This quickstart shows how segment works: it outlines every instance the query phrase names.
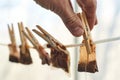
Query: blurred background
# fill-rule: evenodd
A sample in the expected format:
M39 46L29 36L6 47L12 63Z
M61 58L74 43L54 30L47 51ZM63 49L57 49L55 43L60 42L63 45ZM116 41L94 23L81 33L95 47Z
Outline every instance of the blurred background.
M0 44L0 80L119 80L120 70L119 68L120 64L120 41L116 41L112 42L106 43L96 45L97 65L98 63L99 72L98 72L94 74L77 72L77 66L79 55L79 47L77 48L67 48L70 52L71 60L70 74L66 73L61 69L57 69L46 65L41 65L41 60L39 59L37 51L33 49L30 49L32 58L33 60L33 64L29 65L25 65L14 63L12 63L8 61L9 55L9 51L8 46L1 46ZM40 25L57 39L64 44L74 44L81 43L81 38L76 38L72 36L58 16L52 12L43 8L38 5L32 0L0 0L0 43L7 44L11 43L10 42L7 24L9 24L13 23L15 31L16 41L17 39L17 45L21 44L20 43L19 33L17 25L17 23L22 21L24 25L24 26L29 27L30 30L35 29L37 24ZM110 38L119 37L120 35L120 22L119 24L120 18L120 0L108 0L110 1L104 0L98 0L97 11L98 23L94 28L92 31L93 40L95 41ZM79 11L79 8L76 3L75 0L71 0L75 11ZM42 39L36 35L35 35L40 42L41 44L45 44L46 42Z

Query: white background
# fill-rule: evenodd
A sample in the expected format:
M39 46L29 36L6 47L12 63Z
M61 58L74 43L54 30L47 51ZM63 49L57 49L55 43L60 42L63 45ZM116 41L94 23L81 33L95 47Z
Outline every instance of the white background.
M41 65L41 61L38 56L36 50L30 49L31 51L31 55L33 59L33 64L31 65L27 65L27 66L20 64L12 63L8 61L9 54L8 47L6 46L0 46L0 80L76 80L119 80L120 70L119 68L120 64L120 45L120 41L117 41L113 42L101 44L96 45L97 49L97 60L98 64L99 72L95 73L96 74L79 73L75 73L77 68L76 67L75 59L77 59L74 54L77 54L74 48L69 48L70 53L71 57L71 74L66 74L63 70L50 67L46 65ZM39 24L57 39L64 44L71 44L75 42L75 39L65 27L63 23L59 17L55 14L54 13L39 6L32 0L0 0L0 43L9 44L10 42L7 26L7 24L9 24L13 23L14 25L16 36L18 46L20 43L19 33L18 30L17 23L23 21L24 25L32 29L36 28L35 25ZM98 21L98 25L96 25L92 31L93 39L94 41L103 39L116 37L120 36L120 27L119 29L120 23L119 24L120 18L120 14L119 16L120 8L120 1L118 0L98 0L97 13ZM40 42L42 44L46 43L45 41L40 38L36 35L37 38ZM78 39L78 43L81 43L79 37ZM74 6L74 1L72 0L73 4Z

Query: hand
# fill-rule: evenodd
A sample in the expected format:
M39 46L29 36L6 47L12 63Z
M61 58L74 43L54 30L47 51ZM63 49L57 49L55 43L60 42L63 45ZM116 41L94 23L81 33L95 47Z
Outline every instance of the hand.
M75 14L77 13L74 13L70 0L34 0L36 3L47 9L49 9L59 15L68 29L73 35L77 37L82 35L84 32L84 30L83 30L81 21L77 15ZM91 30L96 23L97 23L96 14L96 0L77 0L78 4L80 5L82 9L86 14L90 28Z

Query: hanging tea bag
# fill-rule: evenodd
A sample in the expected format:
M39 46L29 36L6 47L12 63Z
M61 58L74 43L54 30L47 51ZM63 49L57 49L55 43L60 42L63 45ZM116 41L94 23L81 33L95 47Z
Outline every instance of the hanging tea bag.
M27 42L26 38L23 33L24 29L22 22L20 23L18 23L19 31L21 40L20 51L20 63L25 64L31 64L32 62L32 60L29 49L29 46Z
M19 53L17 49L16 40L15 39L15 35L13 25L12 23L11 28L8 24L9 35L10 35L11 44L8 45L10 53L9 57L9 61L19 63L20 54Z

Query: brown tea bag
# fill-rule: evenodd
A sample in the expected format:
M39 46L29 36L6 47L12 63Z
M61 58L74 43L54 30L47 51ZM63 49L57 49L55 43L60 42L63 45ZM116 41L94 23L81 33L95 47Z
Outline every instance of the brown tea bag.
M9 61L19 63L19 55L17 50L14 49L12 49L16 47L10 44L8 45L10 53L9 57Z
M34 48L38 51L39 55L40 59L41 57L42 63L42 64L46 64L50 65L51 59L50 61L50 56L49 55L38 41L29 29L26 27L27 34L24 30L23 32L24 34L28 39L34 46Z
M63 44L62 44L58 41L52 36L42 28L41 27L37 25L37 27L41 32L38 31L34 29L33 31L41 37L48 42L49 46L48 44L48 47L51 48L51 62L52 66L59 68L62 68L64 71L69 72L70 62L70 58L68 50L65 48Z
M31 64L32 63L32 59L30 53L28 44L26 39L23 33L22 33L24 30L24 28L22 23L18 23L19 31L21 40L20 51L20 63L25 64Z
M96 49L95 51L96 47L94 43L93 43L90 31L86 16L84 12L80 14L78 14L78 18L79 16L82 22L84 31L83 38L84 39L82 43L84 45L80 46L80 60L78 66L78 71L83 72L87 72L94 73L98 71L98 69L96 61Z
M87 52L85 45L81 45L80 48L80 58L78 66L78 71L83 72L88 72L93 73L98 72L98 69L96 59L96 53L95 48L96 50L95 44L91 43L90 44L91 48L91 52L89 55ZM84 41L81 43L85 44Z
M10 37L11 43L11 44L8 45L10 53L9 57L9 61L19 63L19 59L20 55L17 49L16 40L15 39L15 35L13 25L12 23L11 27L13 28L10 28L9 24L8 27Z
M64 71L69 72L70 62L69 52L67 51L66 47L58 45L58 49L56 49L52 47L51 48L51 58L52 66L59 68L62 68Z

